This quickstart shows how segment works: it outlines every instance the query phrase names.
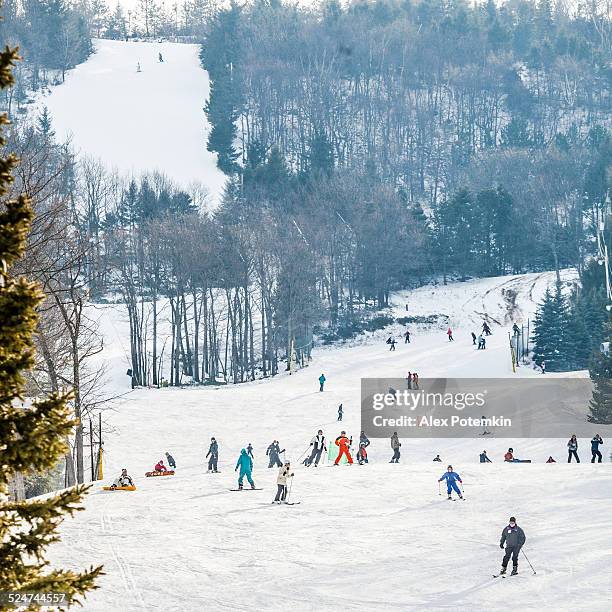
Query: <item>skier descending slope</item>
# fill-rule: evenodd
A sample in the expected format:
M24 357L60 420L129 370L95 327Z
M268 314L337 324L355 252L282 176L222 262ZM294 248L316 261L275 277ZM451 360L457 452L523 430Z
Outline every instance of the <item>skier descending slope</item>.
M238 471L238 468L240 468L238 483L238 489L241 490L243 489L243 480L245 476L250 484L251 485L251 489L255 489L255 484L252 478L252 469L253 463L251 457L247 453L246 449L243 448L236 464L235 471Z
M508 526L503 528L500 543L500 548L504 549L504 543L506 547L505 554L502 561L502 566L500 574L505 574L510 557L512 557L513 565L513 569L510 575L516 575L518 572L518 556L520 551L526 540L525 532L517 525L515 517L510 517Z
M438 481L440 482L446 480L447 487L447 491L448 499L451 500L453 495L451 495L453 490L457 493L460 499L463 499L463 496L456 482L462 483L460 475L453 471L452 465L448 465L447 471Z

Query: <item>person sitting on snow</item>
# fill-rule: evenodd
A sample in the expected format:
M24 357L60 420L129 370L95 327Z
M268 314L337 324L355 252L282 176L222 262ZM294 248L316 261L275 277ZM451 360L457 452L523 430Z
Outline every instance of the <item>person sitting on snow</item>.
M546 463L556 463L556 459L555 461L554 458L551 457L553 456L549 456L548 461L547 459Z
M439 454L437 454L435 458L432 460L435 462L441 462L441 459Z
M134 486L132 478L128 474L125 468L121 470L121 475L115 480L111 486L111 488L123 487L128 486Z
M163 460L159 460L159 461L155 466L154 471L159 472L164 472L169 471L167 467L164 465Z

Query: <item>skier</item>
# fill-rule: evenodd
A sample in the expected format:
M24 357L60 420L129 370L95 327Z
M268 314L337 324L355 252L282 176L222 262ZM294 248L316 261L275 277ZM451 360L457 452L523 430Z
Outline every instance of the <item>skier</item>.
M206 458L209 458L207 473L213 472L216 473L218 472L217 466L218 460L218 444L215 438L212 437L209 449Z
M238 481L238 489L241 490L243 489L243 480L245 476L250 484L251 485L251 489L255 489L255 484L252 478L252 472L253 462L251 457L247 454L247 450L243 448L238 459L236 464L235 471L237 471L239 467L240 469Z
M394 432L390 440L391 447L393 451L393 456L389 463L399 463L400 455L400 450L401 444L399 441L398 433Z
M367 444L364 442L360 442L358 451L357 456L357 460L359 464L359 465L363 465L364 463L368 463L367 448L366 450Z
M163 63L164 62L163 57L161 52L159 52L158 55L158 59L160 63Z
M435 458L434 457L433 462L441 462L441 459L438 453Z
M595 463L596 456L598 459L598 463L602 463L602 455L599 449L599 445L603 444L603 440L599 434L596 434L591 441L591 448L592 456L591 463Z
M251 457L249 458L254 459L253 448L252 444L249 442L248 446L246 448L247 454Z
M176 464L174 458L168 453L170 452L166 452L165 454L168 464L172 470L176 468Z
M447 488L448 499L451 500L453 495L451 495L453 490L457 493L460 499L463 499L463 496L456 482L462 483L460 476L454 471L452 465L447 466L447 471L438 481L446 480Z
M503 528L499 547L503 549L505 543L505 553L502 562L502 566L500 574L505 574L510 557L512 557L513 567L511 575L516 575L518 572L518 556L520 551L526 540L525 532L517 525L515 517L510 517L508 526Z
M473 345L476 345L477 337L476 335L472 330L471 334L473 342Z
M134 486L133 478L127 474L127 469L123 468L119 477L112 483L111 488L114 489L118 487L130 486Z
M487 463L487 462L491 463L491 461L487 455L487 453L485 449L480 455L480 463Z
M580 460L578 456L577 451L578 445L576 435L572 435L570 439L567 444L568 452L568 463L572 463L571 462L572 457L574 457L577 463L580 463Z
M549 456L548 461L547 459L546 463L556 463L556 462L552 456Z
M491 329L486 321L484 321L482 325L482 331L486 334L484 335L488 336L492 335Z
M405 344L410 343L410 336L411 334L409 330L407 329L404 334L405 340Z
M266 451L266 455L269 456L269 463L268 468L271 468L275 466L280 467L283 465L279 457L279 455L285 450L281 450L278 440L274 440L269 446Z
M292 477L295 475L291 471L290 462L286 460L285 464L280 467L277 478L277 491L276 496L273 503L280 503L286 501L287 489L287 479Z
M449 327L447 331L448 339L450 341L454 341L453 337L453 333L451 328Z
M412 389L412 375L410 371L408 371L407 380L407 387L408 389Z
M314 459L315 465L316 468L320 460L323 450L328 451L325 442L325 438L321 429L319 429L315 437L313 437L310 444L313 448L311 454L307 459L306 466L311 466Z
M339 448L339 452L337 457L333 465L338 465L343 455L345 455L350 465L353 465L353 460L350 454L349 448L352 443L352 438L350 439L346 436L346 432L341 430L341 435L336 438L335 443Z
M319 378L320 388L320 392L323 392L324 388L324 383L326 382L326 378L323 373L322 373L320 377Z
M412 384L412 388L416 390L420 389L419 388L419 377L417 373L415 371L413 374Z
M338 408L338 412L337 421L342 421L343 417L343 407L342 403L341 403Z
M164 472L169 471L167 467L164 465L163 460L159 460L159 461L155 466L154 471L157 472Z

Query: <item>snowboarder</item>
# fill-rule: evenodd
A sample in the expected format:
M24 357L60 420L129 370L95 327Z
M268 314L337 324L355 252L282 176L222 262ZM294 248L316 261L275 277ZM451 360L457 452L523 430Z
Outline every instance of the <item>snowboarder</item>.
M358 451L357 456L357 460L359 464L359 465L363 465L364 463L368 464L367 448L367 444L364 442L360 442Z
M415 372L413 373L412 382L412 388L416 390L420 389L419 388L419 377L417 373Z
M167 462L171 469L175 469L176 468L176 464L174 458L168 453L170 452L166 452L165 454Z
M164 62L163 57L161 52L159 52L158 55L158 59L160 63L163 63Z
M266 455L269 456L269 463L268 468L277 467L282 467L282 463L279 456L285 449L281 450L278 440L274 440L269 446L266 451Z
M164 472L169 471L167 467L164 465L163 460L159 460L159 462L155 464L154 471L157 472Z
M492 335L491 329L486 321L484 321L482 325L482 330L486 336L488 336Z
M255 489L255 484L252 478L252 473L253 461L251 457L247 454L247 450L243 448L238 459L236 464L235 471L238 471L238 467L240 469L238 481L238 486L239 490L243 490L243 480L245 476L250 484L252 489Z
M511 575L516 575L518 572L518 556L520 551L526 540L525 532L517 525L515 517L510 517L508 526L503 528L500 543L500 548L503 549L505 543L505 553L502 562L502 566L500 574L505 574L509 560L512 556L513 567Z
M547 459L546 463L556 463L556 462L552 456L549 456L548 461Z
M473 342L473 345L476 345L477 337L476 335L472 330L471 334Z
M337 421L342 421L343 417L343 407L342 403L341 403L338 408L338 412Z
M307 459L306 466L312 465L313 460L315 463L315 467L317 467L322 455L323 450L328 451L325 442L325 438L322 430L318 430L317 435L313 437L310 443L313 448L311 454Z
M346 431L341 431L341 435L336 438L335 443L339 448L339 452L337 457L333 465L338 465L343 455L345 455L349 464L351 465L353 464L353 460L350 454L350 447L352 443L352 438L349 439L346 435Z
M450 341L454 341L453 337L453 333L451 328L449 327L447 331L448 340Z
M410 343L410 336L411 334L409 330L406 330L404 334L405 340L405 344Z
M592 456L591 463L595 463L596 456L598 459L598 463L602 463L602 455L599 449L599 445L603 444L603 440L599 434L596 434L591 441L591 448Z
M407 387L408 389L412 389L412 375L410 371L408 371L407 379Z
M567 444L568 452L568 463L572 463L571 462L573 456L578 464L580 461L577 452L578 445L576 435L572 435L570 439Z
M249 442L248 446L246 448L247 454L251 457L249 458L254 459L253 448L252 444Z
M111 488L114 489L118 487L134 486L133 478L127 474L127 469L123 468L121 472L121 475L112 483Z
M434 457L433 462L441 462L441 459L439 454L437 454L435 458Z
M213 472L216 473L218 472L217 466L218 460L218 444L215 438L212 437L209 449L206 458L209 458L207 473Z
M286 500L287 492L287 479L292 477L295 475L291 471L290 462L286 460L285 464L280 467L277 478L277 492L274 501L275 502L280 504Z
M491 463L491 461L487 455L487 453L485 449L480 455L480 463L487 463L487 462Z
M437 482L440 482L446 479L448 500L452 500L452 491L454 490L458 495L460 499L464 499L462 493L456 482L462 483L460 475L453 471L452 465L448 465L446 474L445 472Z
M399 463L400 455L400 450L401 444L399 440L398 433L394 432L390 440L391 447L393 451L393 456L389 463Z
M326 378L323 373L322 373L320 377L319 378L320 388L320 392L323 392L324 388L324 383L326 382Z

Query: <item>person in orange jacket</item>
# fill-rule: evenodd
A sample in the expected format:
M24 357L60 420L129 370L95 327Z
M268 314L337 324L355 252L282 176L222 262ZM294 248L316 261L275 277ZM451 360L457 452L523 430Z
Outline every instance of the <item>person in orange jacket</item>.
M350 454L349 449L352 442L352 438L350 439L346 436L346 432L342 431L340 436L336 437L335 443L339 448L339 453L333 465L338 465L343 455L345 455L347 459L349 464L353 465L353 460Z

